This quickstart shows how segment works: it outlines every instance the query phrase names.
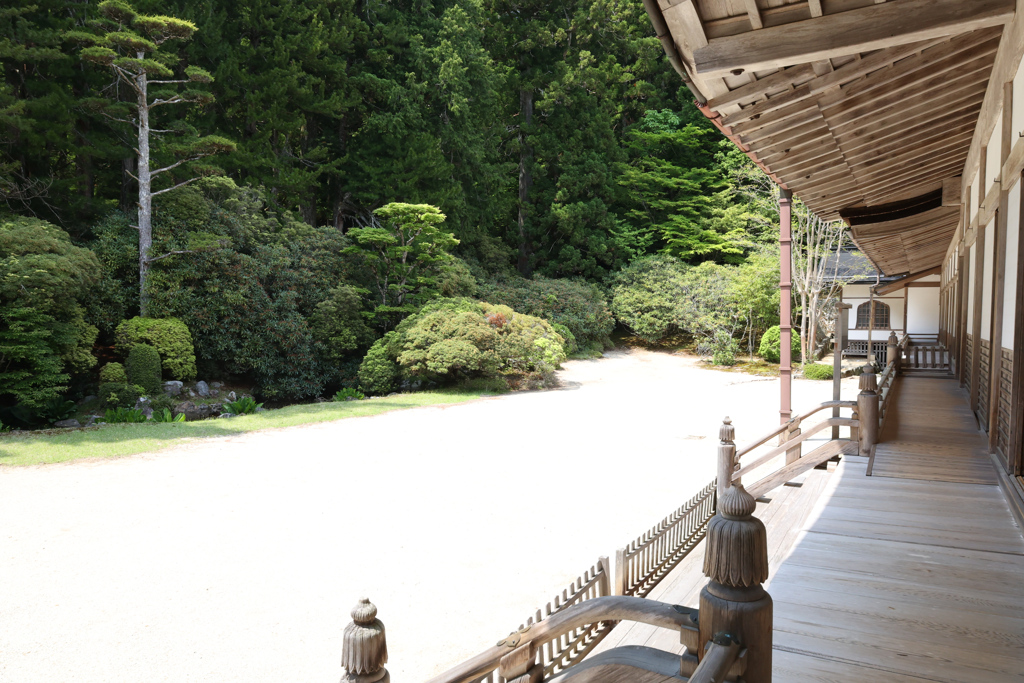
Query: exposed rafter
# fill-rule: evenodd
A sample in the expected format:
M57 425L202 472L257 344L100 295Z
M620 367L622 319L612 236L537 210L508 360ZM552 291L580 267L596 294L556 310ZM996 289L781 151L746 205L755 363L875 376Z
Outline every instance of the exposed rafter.
M1001 25L1013 18L1016 0L893 0L885 3L716 39L693 51L695 70L700 74L776 68L892 47L914 42L950 36L982 28Z

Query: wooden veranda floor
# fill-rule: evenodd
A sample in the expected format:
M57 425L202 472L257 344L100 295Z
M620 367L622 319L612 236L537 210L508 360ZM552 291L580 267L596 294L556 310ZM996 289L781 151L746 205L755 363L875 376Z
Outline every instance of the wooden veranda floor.
M930 681L974 683L1024 681L1024 542L996 480L984 478L984 443L965 405L954 380L907 378L903 383L884 435L905 446L889 450L882 477L876 449L875 476L867 476L867 459L847 456L834 471L811 470L797 486L783 486L768 494L756 512L768 528L771 575L767 587L775 602L774 680L779 683L818 681L849 683L865 681L903 683ZM703 543L650 594L649 598L696 607L702 585ZM672 633L636 624L622 624L613 630L600 649L639 644L680 653ZM929 402L929 410L916 409L921 401Z

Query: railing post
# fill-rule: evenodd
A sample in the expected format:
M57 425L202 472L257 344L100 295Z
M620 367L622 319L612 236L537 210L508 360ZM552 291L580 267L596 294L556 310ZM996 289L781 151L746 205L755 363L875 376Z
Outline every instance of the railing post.
M792 422L788 428L780 435L780 446L792 439L800 435L802 432L799 419ZM786 464L790 464L800 459L802 455L802 442L786 451Z
M887 342L887 364L893 364L892 376L895 377L901 365L901 359L899 358L898 339L893 331L891 331Z
M709 643L719 634L727 634L747 650L747 664L742 678L748 683L770 683L772 671L772 600L761 584L768 578L768 564L766 530L762 522L753 515L757 503L737 479L720 494L716 513L709 523L703 572L710 580L701 592L698 626L700 644ZM720 478L724 469L723 456L731 453L733 459L728 463L729 479L739 465L735 460L734 429L727 417L720 429L719 466ZM699 647L696 656L702 660L706 653Z
M735 432L729 417L724 417L723 425L720 429L720 443L718 450L717 496L720 502L724 493L731 485L732 474L739 467L735 457L736 447L733 440Z
M341 683L389 683L390 677L384 665L388 660L385 629L381 621L376 619L377 609L367 598L361 598L350 614L353 620L344 630L341 664L346 673L341 679Z
M858 397L859 437L859 454L863 456L870 456L872 447L877 443L879 427L879 404L877 390L877 379L872 365L866 364L859 380L860 393Z

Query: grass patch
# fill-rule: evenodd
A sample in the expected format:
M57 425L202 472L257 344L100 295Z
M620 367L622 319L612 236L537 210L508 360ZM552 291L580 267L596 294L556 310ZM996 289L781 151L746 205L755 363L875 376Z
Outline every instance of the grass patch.
M255 431L326 422L353 417L365 417L402 409L458 403L478 398L484 391L459 390L409 393L367 400L298 405L227 419L217 419L180 423L113 424L74 430L51 430L41 433L9 433L0 435L0 466L17 466L47 464L92 457L116 457L156 451L193 440L234 435Z

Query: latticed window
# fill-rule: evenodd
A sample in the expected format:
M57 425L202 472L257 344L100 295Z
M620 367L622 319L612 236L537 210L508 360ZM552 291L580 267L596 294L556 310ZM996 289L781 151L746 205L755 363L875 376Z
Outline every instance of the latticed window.
M889 329L890 325L890 310L888 305L877 301L873 303L875 308L874 321L874 329ZM867 329L871 328L870 321L871 301L858 305L857 312L857 320L856 329Z

